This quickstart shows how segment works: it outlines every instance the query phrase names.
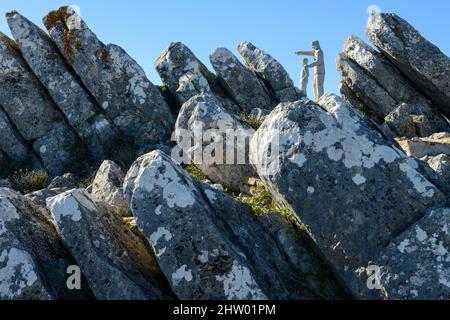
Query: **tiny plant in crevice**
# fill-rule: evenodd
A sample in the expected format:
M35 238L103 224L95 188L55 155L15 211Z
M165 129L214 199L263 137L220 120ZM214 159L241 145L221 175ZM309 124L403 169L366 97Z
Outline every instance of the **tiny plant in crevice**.
M30 193L44 189L49 185L49 177L47 173L43 171L33 171L24 169L20 169L12 174L9 179L14 188L24 194Z
M192 176L200 181L210 180L202 171L197 165L193 164L189 164L186 168L186 171Z
M244 114L246 113L241 113L240 117L242 121L248 125L255 130L258 130L259 128L262 124L262 122L255 117L248 115Z

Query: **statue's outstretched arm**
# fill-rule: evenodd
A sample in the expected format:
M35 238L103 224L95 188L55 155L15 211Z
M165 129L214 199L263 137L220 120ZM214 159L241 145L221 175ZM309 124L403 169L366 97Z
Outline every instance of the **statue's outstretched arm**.
M314 56L315 55L315 51L299 51L295 53L298 55Z

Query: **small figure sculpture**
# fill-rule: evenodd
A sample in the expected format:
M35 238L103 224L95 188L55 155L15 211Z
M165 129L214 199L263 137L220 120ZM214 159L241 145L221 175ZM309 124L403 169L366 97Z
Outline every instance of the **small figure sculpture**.
M298 55L305 55L314 57L314 62L308 66L311 68L314 68L314 91L315 99L317 102L324 93L325 68L324 55L320 45L319 41L314 41L312 44L313 51L299 51L295 53Z
M301 81L300 88L305 97L307 97L307 88L309 80L310 73L309 72L309 62L308 58L304 58L303 61L303 63L301 75Z

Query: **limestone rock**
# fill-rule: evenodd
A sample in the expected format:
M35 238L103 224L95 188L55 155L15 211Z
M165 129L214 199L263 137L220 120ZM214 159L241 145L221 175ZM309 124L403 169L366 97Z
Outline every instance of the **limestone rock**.
M0 106L0 137L4 137L0 141L0 153L3 154L2 158L4 159L3 165L0 165L4 170L3 174L7 174L10 165L5 163L10 162L6 159L11 159L12 165L16 168L24 167L33 165L37 167L41 166L33 151L26 144L25 140L21 137L19 132L15 129L13 125L9 120L7 116ZM0 170L0 177L2 174L2 170Z
M72 299L87 299L91 298L90 291L83 281L81 290L72 291L67 288L66 281L66 271L68 267L76 264L61 243L53 226L47 219L45 213L34 206L28 199L9 189L0 187L0 300L25 300Z
M450 196L450 155L441 154L433 157L426 157L421 159L423 166L423 170L428 179L434 183L437 186L445 193Z
M56 189L56 188L69 190L72 189L77 188L80 182L79 178L75 175L71 173L68 173L61 176L54 178L51 182L48 187L50 189Z
M121 216L128 217L132 215L127 203L124 197L122 187L125 175L125 174L117 164L111 161L104 161L98 170L92 186L91 194L99 201L105 203L111 207Z
M248 157L248 149L249 141L254 134L254 130L240 122L239 118L227 112L221 101L213 95L200 95L192 98L184 104L179 114L175 128L174 139L178 144L178 148L184 152L185 162L193 162L213 181L230 187L235 190L247 191L242 181L247 178L255 176L254 170L250 164ZM192 146L191 138L195 138L200 129L203 135L203 139L195 139ZM229 135L230 130L233 135Z
M267 89L262 81L252 73L226 48L217 48L210 56L211 63L218 76L223 80L234 101L236 101L242 110L248 115L253 109L257 108L270 111L278 104L269 94Z
M227 96L217 79L215 75L210 72L207 68L194 54L187 46L180 42L176 42L169 45L155 61L155 66L165 87L174 95L179 106L181 106L194 96L201 94L208 94L216 96L230 113L239 114L242 110L230 99Z
M160 275L156 262L151 252L151 247L129 231L121 219L98 203L94 202L85 190L72 190L47 200L47 206L51 213L60 237L83 271L96 298L100 300L136 300L161 299L165 297L162 291L157 286Z
M449 126L445 119L441 115L425 105L417 104L418 105L402 103L399 107L388 115L385 119L386 124L395 132L397 136L410 138L417 137L428 137L434 133L449 130Z
M433 210L422 219L399 236L375 259L375 263L382 267L380 280L386 299L403 300L450 300L450 270L449 266L450 260L450 208Z
M370 76L356 63L348 58L345 54L341 53L336 57L336 65L344 81L351 90L356 93L358 98L380 118L383 119L398 107L398 102L392 98L386 90L379 85L375 79Z
M367 26L366 33L369 38L383 53L386 57L408 77L415 86L421 89L433 103L437 105L446 116L450 118L450 59L435 46L426 39L415 29L403 19L392 13L375 13L370 16Z
M175 120L160 91L147 78L142 68L120 47L112 44L106 45L101 42L74 10L69 7L62 7L58 10L51 12L44 18L44 23L52 39L56 44L60 51L105 113L124 134L143 150L150 146L166 141L169 137Z
M29 69L22 57L15 43L4 35L0 33L0 51L2 59L0 61L0 85L8 90L0 90L0 104L22 136L28 141L33 141L33 147L48 172L53 175L58 175L70 171L80 170L89 159L86 155L86 151L72 130L64 123L62 114L58 111L43 87Z
M283 253L273 241L274 235L264 228L250 212L247 206L231 198L222 192L194 179L173 162L170 157L159 151L155 151L138 159L129 171L125 180L124 190L140 229L154 246L159 264L169 280L173 290L180 299L227 299L231 300L248 299L258 299L310 298L315 296L313 292L308 292L302 284L291 280L300 278L299 266L290 266ZM304 262L309 263L305 255Z
M120 148L124 148L124 138L116 127L103 115L99 112L100 108L83 87L58 50L47 34L34 24L17 12L7 13L7 20L13 35L20 49L22 55L34 73L45 87L70 124L86 144L93 155L99 160L109 157L117 158L121 153Z
M281 102L295 101L301 98L302 95L299 89L295 87L293 82L288 73L280 63L268 54L256 47L251 42L244 41L238 45L238 50L245 62L248 68L257 75L263 79L270 88L278 101Z
M400 136L405 136L411 138L417 136L428 136L435 132L448 131L450 127L444 117L431 106L426 97L419 93L401 73L389 61L359 38L352 36L345 41L342 55L338 57L337 62L338 68L341 72L345 82L351 84L353 90L358 92L364 102L381 118L387 117L386 122Z
M366 284L355 277L355 271L362 267L400 233L423 216L429 208L440 206L446 203L447 197L417 171L418 165L389 143L373 125L337 96L327 94L319 102L320 107L312 102L302 101L280 104L271 114L254 136L251 145L251 159L259 175L268 186L277 200L289 206L306 226L320 249L355 296L361 296L368 290Z
M442 154L450 155L450 134L445 132L446 133L437 133L425 138L420 138L406 139L400 138L396 140L408 156L418 159L428 156L436 156Z
M46 208L46 200L53 197L70 190L77 188L79 184L79 179L74 175L69 173L58 177L54 178L47 188L26 194L26 197L32 201L36 205L41 208Z

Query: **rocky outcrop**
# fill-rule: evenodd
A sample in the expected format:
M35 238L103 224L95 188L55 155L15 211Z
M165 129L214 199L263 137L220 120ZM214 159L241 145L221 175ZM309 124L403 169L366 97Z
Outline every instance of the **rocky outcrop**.
M428 101L426 97L419 93L401 73L381 54L377 52L357 37L351 36L345 42L342 54L337 56L337 67L343 77L343 81L354 93L342 92L346 96L356 95L369 110L376 114L376 119L368 112L367 114L375 120L384 119L386 123L397 135L410 138L418 136L428 136L436 132L448 131L450 127L445 119Z
M238 50L245 62L248 68L262 79L263 79L274 95L279 102L295 101L301 98L302 94L300 90L295 87L292 80L282 65L278 61L262 50L256 47L251 42L244 41L238 45Z
M99 107L82 85L59 52L57 48L48 35L27 19L16 12L7 14L8 24L23 56L34 73L45 87L60 110L64 115L70 125L88 147L92 154L100 161L106 158L117 159L117 156L123 155L124 151L118 149L123 149L125 140L122 135L109 119L99 112ZM125 150L125 152L132 152L132 150Z
M7 14L7 21L17 43L0 33L0 179L21 168L47 171L52 182L45 189L22 195L10 189L18 186L22 190L35 190L45 173L14 176L0 182L0 299L98 299L102 300L191 299L335 299L339 298L378 299L450 299L449 179L448 58L408 24L393 14L371 14L367 32L379 51L351 35L336 61L343 78L339 89L346 100L328 93L317 104L303 97L279 62L247 41L238 46L244 65L227 49L219 48L209 56L215 75L183 43L172 43L154 63L164 85L157 88L146 77L143 70L121 47L103 44L72 7L62 7L43 18L49 35L15 11ZM82 290L69 290L70 272L78 270ZM102 163L92 182L92 170ZM134 163L126 174L122 170Z
M83 286L83 290L70 291L66 284L66 269L76 263L62 244L53 226L49 221L44 211L39 209L29 200L10 189L0 188L0 300L43 300L56 299L60 300L89 299L91 294L87 286Z
M427 40L415 29L403 19L392 13L373 13L370 17L367 26L366 33L369 38L398 69L419 88L426 93L428 98L448 117L450 117L450 59L435 46Z
M373 126L340 98L330 94L323 97L316 106L313 102L300 101L293 103L282 104L269 116L255 135L251 144L251 159L259 174L278 200L289 205L310 231L317 244L356 296L372 296L365 284L355 278L355 272L370 261L386 246L408 227L425 215L429 208L446 205L447 197L432 184L419 174L417 164L406 157L383 138Z
M254 130L241 122L238 117L227 112L221 101L212 94L195 96L184 104L180 111L174 131L174 140L178 143L178 147L174 154L179 150L183 153L182 159L184 163L195 163L213 181L240 191L245 191L249 188L244 186L244 181L248 178L255 176L254 168L249 164L248 151L249 141L254 134Z
M168 106L161 93L147 78L142 68L120 47L112 44L108 45L103 44L89 28L77 13L69 7L63 7L58 10L49 13L44 19L44 23L52 39L66 60L83 82L86 87L96 100L104 112L122 132L142 150L165 141L169 138L175 120Z
M47 200L47 204L57 228L60 237L83 271L91 289L97 299L106 300L134 300L161 299L165 296L160 287L161 283L155 283L155 279L164 279L159 274L159 269L151 252L151 248L139 238L129 231L121 219L112 212L94 202L88 193L82 190L72 190Z
M236 103L227 96L215 75L210 72L207 68L194 54L189 48L180 42L176 42L169 45L155 61L155 66L165 87L175 98L180 107L190 99L196 95L203 94L215 95L217 99L221 100L221 104L225 106L228 111L239 115L242 111Z
M450 208L433 210L421 220L407 230L398 237L384 250L375 258L373 263L382 266L380 277L381 286L387 299L401 300L410 299L447 300L450 296L450 269L448 265L450 261Z
M92 189L91 194L95 197L97 201L104 203L111 207L119 216L125 217L129 217L132 215L124 196L122 188L124 180L125 174L117 164L111 161L104 161L98 170L92 185Z
M0 81L1 86L9 90L0 90L0 104L23 138L30 143L46 169L53 175L57 175L72 171L79 171L88 158L84 147L70 127L63 121L63 116L58 110L36 77L32 73L23 59L15 43L4 35L0 33L0 50L2 57L0 61L0 68L1 72Z
M257 77L244 66L232 52L225 48L217 48L210 56L211 63L218 76L225 84L227 90L240 107L242 111L249 115L252 110L256 108L269 111L273 110L277 103L270 95L262 80Z
M157 260L177 296L182 299L261 299L312 298L316 295L301 284L301 265L290 265L283 251L292 246L286 244L281 248L275 244L270 231L265 229L250 212L248 207L219 191L199 182L188 175L166 155L159 151L155 151L138 159L129 171L125 180L124 190L140 229L155 248ZM318 260L309 260L303 255L305 265ZM280 228L278 237L282 237L283 228ZM296 242L296 248L302 245ZM297 283L291 279L299 279Z

